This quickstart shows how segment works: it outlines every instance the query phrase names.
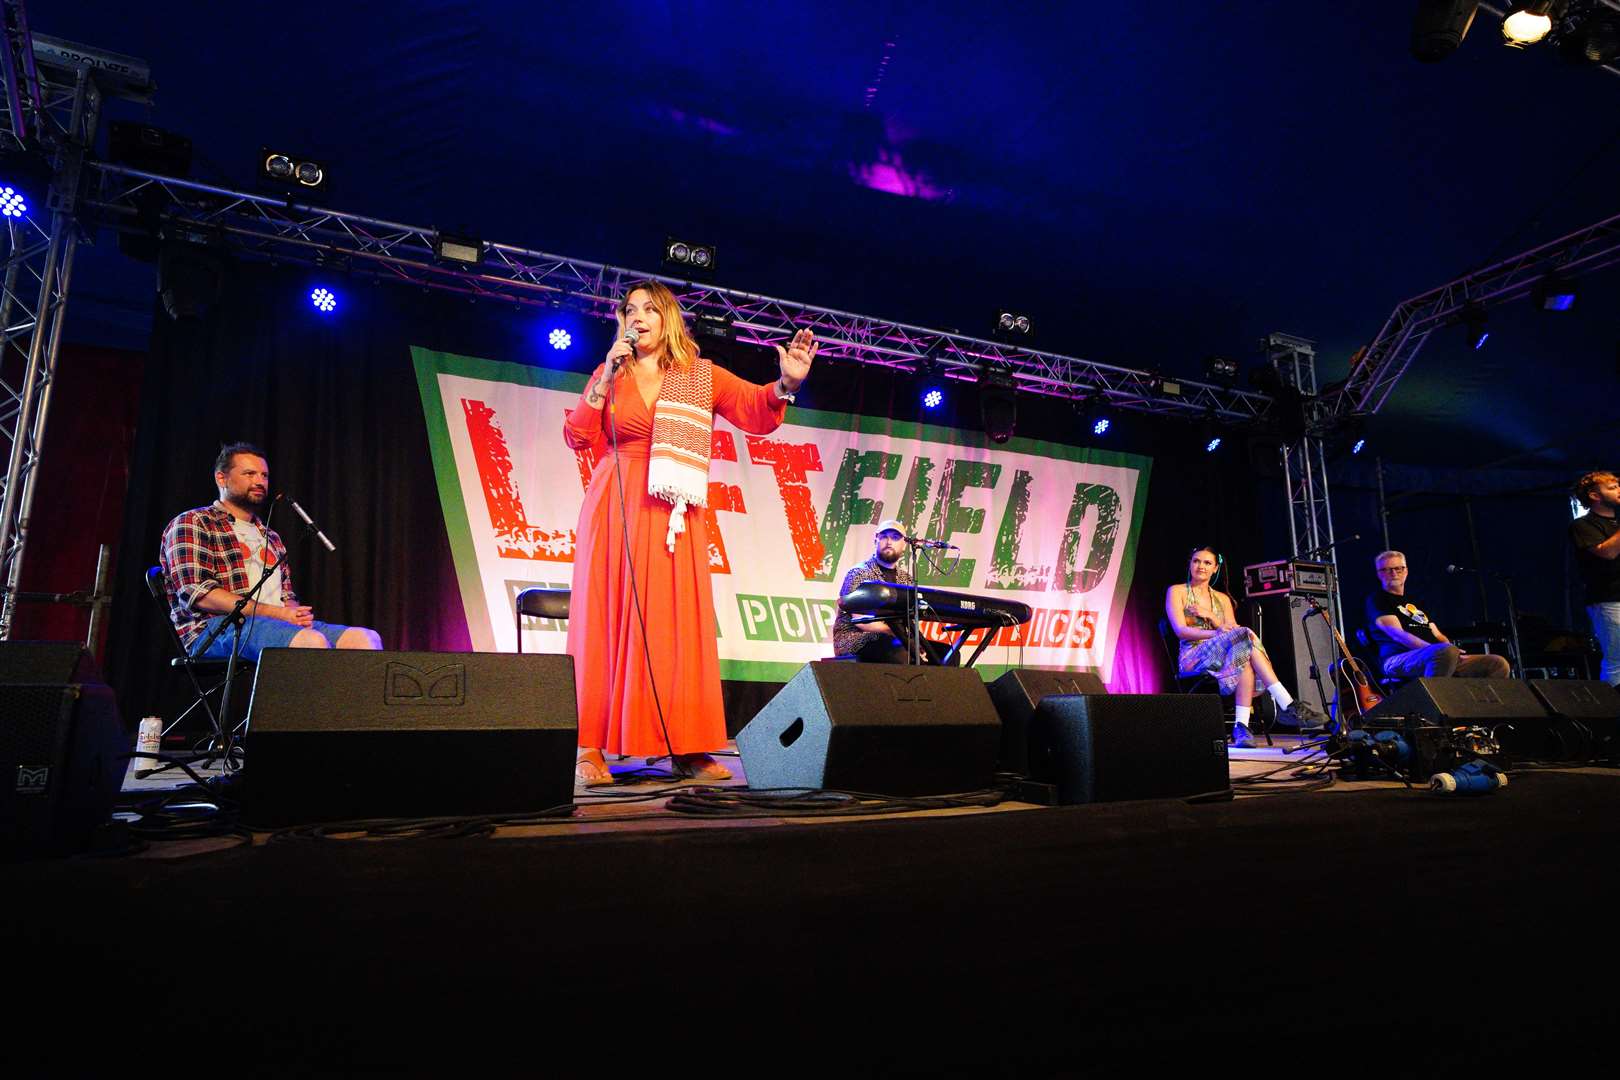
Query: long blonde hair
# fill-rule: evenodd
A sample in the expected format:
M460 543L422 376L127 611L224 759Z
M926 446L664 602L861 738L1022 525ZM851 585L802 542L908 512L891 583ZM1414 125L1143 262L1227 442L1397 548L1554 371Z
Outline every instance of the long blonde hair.
M660 282L649 280L633 282L627 289L623 298L615 307L618 334L621 339L626 331L626 309L631 295L638 290L648 292L654 308L660 313L662 328L661 340L656 343L660 349L658 364L662 371L688 370L699 356L698 346L687 329L679 302L670 289Z

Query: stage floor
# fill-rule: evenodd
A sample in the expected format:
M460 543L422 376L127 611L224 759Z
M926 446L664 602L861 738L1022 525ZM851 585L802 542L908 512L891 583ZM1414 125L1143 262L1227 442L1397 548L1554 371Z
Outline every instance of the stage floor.
M993 806L918 809L904 813L846 814L836 816L773 816L765 813L751 817L702 816L670 810L670 798L699 786L739 791L748 785L742 761L733 743L717 758L734 774L730 780L710 785L674 778L666 768L632 756L608 762L618 783L607 789L576 786L574 817L541 824L501 825L490 836L505 839L601 833L823 825L833 822L867 821L903 817L948 817L1050 810L1050 806L1008 799ZM1285 775L1290 764L1304 765L1311 741L1296 735L1274 735L1272 747L1262 743L1254 749L1229 748L1229 774L1234 782L1266 774ZM181 771L169 770L141 778L134 777L133 762L125 776L123 795L126 799L177 790L191 782ZM159 842L137 857L169 857L193 854L241 843L235 838ZM1402 787L1393 781L1336 781L1309 794L1327 794ZM223 771L217 764L198 773L206 778L217 778ZM255 844L266 843L272 833L268 831L254 833Z

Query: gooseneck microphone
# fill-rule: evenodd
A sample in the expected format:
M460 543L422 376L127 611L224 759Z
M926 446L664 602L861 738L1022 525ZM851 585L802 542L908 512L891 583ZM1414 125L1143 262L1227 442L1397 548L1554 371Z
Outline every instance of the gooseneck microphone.
M288 504L301 521L315 536L328 552L335 552L335 545L315 524L308 513L294 500L288 499Z
M957 546L943 540L927 539L911 536L903 536L904 542L913 547L924 549L953 549Z

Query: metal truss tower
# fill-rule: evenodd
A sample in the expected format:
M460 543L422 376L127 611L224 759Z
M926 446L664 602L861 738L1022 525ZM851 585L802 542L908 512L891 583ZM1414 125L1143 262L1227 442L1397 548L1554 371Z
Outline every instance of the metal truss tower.
M1273 332L1265 339L1266 359L1277 370L1283 386L1299 391L1300 416L1283 418L1283 424L1296 424L1302 434L1284 442L1281 454L1282 469L1289 502L1289 531L1292 556L1329 563L1334 619L1343 633L1342 605L1339 593L1334 530L1326 463L1325 437L1329 434L1329 404L1319 396L1314 342L1291 335ZM1283 399L1278 406L1292 408L1294 403Z
M4 179L27 201L27 210L4 218L4 263L0 275L0 453L5 461L0 487L0 639L10 638L39 462L78 235L76 195L86 154L94 144L102 98L88 64L69 70L38 65L23 3L6 0L4 10L3 72L6 96L0 136L8 160L36 165L28 174L45 185L41 190L26 190L15 175Z

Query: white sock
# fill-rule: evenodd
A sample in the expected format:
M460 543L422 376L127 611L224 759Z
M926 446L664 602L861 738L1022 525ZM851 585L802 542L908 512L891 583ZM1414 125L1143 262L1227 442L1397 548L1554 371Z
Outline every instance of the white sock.
M1279 681L1266 687L1266 691L1272 698L1279 710L1286 710L1294 703L1294 699Z
M1247 726L1252 714L1252 706L1235 706L1235 724L1240 725Z

